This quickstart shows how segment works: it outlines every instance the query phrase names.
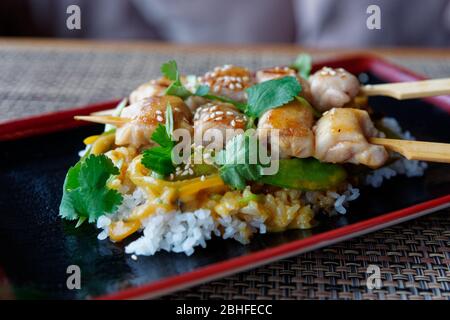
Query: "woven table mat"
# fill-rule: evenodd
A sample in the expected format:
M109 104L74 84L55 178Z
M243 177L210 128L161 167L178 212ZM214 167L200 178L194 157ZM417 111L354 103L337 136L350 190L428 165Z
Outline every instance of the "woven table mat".
M444 210L429 216L319 250L286 259L246 272L224 278L167 296L166 299L450 299L450 227L449 210ZM217 65L229 63L255 68L291 63L295 55L288 53L272 53L267 51L241 52L217 52L212 53L185 51L174 52L158 50L154 52L127 51L109 52L104 50L24 46L17 47L0 42L0 122L19 118L127 96L129 92L140 84L159 75L160 64L170 59L176 59L184 73L202 73ZM420 59L409 57L401 58L385 57L393 62L430 77L444 77L450 75L450 59ZM380 267L382 283L381 289L368 290L366 284L366 271L369 263ZM324 53L318 58L327 58Z

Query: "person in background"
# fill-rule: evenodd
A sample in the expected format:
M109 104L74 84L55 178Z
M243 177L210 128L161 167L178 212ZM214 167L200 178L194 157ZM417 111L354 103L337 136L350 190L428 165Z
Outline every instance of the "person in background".
M269 42L290 43L298 43L305 46L322 47L412 46L448 46L450 42L450 1L446 0L425 1L421 0L225 0L48 0L3 0L0 4L0 35L12 35L118 39L122 38L159 40L186 43L265 43ZM73 4L80 6L82 14L82 30L67 30L65 22L67 18L66 8ZM366 25L366 21L370 14L366 12L369 5L378 5L381 10L381 30L369 30Z

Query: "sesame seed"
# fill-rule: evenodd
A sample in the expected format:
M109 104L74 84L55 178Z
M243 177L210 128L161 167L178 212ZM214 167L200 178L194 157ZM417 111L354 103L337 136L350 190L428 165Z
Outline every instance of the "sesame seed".
M213 120L215 121L219 121L223 120L223 117L218 117Z
M163 117L158 115L156 118L157 121L159 122L163 122L164 120L164 118Z
M131 255L131 259L135 261L138 259L136 255L132 254L134 255Z
M201 181L205 181L205 177L203 174L200 179Z
M226 114L227 115L231 116L235 114L231 111L227 111Z

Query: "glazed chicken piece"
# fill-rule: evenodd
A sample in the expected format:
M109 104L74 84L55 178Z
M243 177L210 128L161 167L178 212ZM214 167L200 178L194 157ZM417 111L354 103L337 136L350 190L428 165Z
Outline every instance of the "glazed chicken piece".
M256 72L256 82L259 83L266 81L284 77L287 76L291 76L296 77L300 84L302 89L299 95L304 98L313 105L313 98L311 92L310 85L308 81L297 74L296 70L288 67L281 67L277 66L277 67L260 70Z
M165 125L166 120L165 116L167 105L171 104L174 121L174 129L183 128L192 131L192 114L182 99L174 96L163 96L159 97L152 97L143 99L125 108L122 112L121 118L132 119L116 130L116 145L129 145L138 148L141 146L152 145L151 135L159 124Z
M335 163L345 163L362 164L374 168L382 166L388 160L388 154L384 147L371 144L367 141L367 138L377 136L378 132L374 126L366 110L347 108L334 108L324 113L314 128L316 150L315 157L321 161Z
M225 66L213 68L215 70L207 72L204 76L199 78L200 84L209 86L212 93L218 95L224 96L239 101L244 101L246 98L245 90L253 84L252 76L249 70L245 68L231 65L223 65Z
M131 93L129 98L130 104L134 104L137 102L146 98L158 96L162 96L165 94L165 90L170 86L171 81L163 77L158 79L150 81L141 85Z
M215 136L215 132L210 129L215 129L217 134L221 134L222 140L214 140L211 146L216 149L222 149L226 143L235 135L241 133L245 130L247 119L245 115L244 115L231 104L225 103L217 102L215 103L208 103L198 108L197 109L194 115L194 135L197 143L200 138L203 146L208 146L211 142L209 137L213 135Z
M301 104L295 100L283 106L269 110L263 114L258 123L258 134L260 141L271 141L264 136L271 133L267 129L279 129L279 153L281 158L293 157L304 158L313 156L314 152L314 135L312 129L314 122L314 117L311 109Z
M359 93L360 84L357 78L342 68L334 69L327 67L325 67L314 73L309 79L314 106L320 111L326 111L335 108L340 108L351 101Z

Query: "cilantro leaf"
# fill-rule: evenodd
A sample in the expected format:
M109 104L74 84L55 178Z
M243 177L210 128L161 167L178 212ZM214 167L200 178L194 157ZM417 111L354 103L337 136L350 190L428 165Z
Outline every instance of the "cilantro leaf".
M181 81L176 61L170 60L162 65L160 69L162 74L167 78L172 81L171 85L166 89L165 94L170 95L177 96L183 99L185 99L192 95L192 94L189 90L185 88Z
M291 101L298 95L301 90L301 86L295 77L287 76L284 77L267 81L257 84L247 89L246 91L248 95L248 104L246 114L251 117L259 117L266 111L283 105Z
M242 134L234 137L229 141L225 149L219 152L215 158L216 163L220 165L219 173L223 181L227 184L237 189L245 189L247 181L255 181L259 179L261 175L261 169L259 163L251 163L256 162L257 158L258 152L256 147L252 149L250 146L251 139L248 135Z
M293 68L297 70L298 74L303 78L308 79L311 71L312 65L312 59L310 55L306 54L299 54L296 59L292 66Z
M81 222L87 219L90 223L95 222L97 218L107 213L113 213L121 203L123 199L122 195L115 190L109 189L106 185L107 180L113 175L119 174L119 170L114 165L110 159L103 155L90 155L90 156L78 162L75 166L70 168L66 176L63 189L63 195L60 207L59 213L62 218L70 220L78 219Z
M160 69L162 74L167 78L172 81L176 81L179 80L179 76L177 64L175 60L171 60L161 65L161 68Z
M153 171L165 176L175 171L175 167L172 161L172 150L175 145L175 143L171 138L166 129L166 126L159 124L153 133L151 139L155 142L159 144L159 146L153 147L144 151L143 156L141 162L145 167Z

